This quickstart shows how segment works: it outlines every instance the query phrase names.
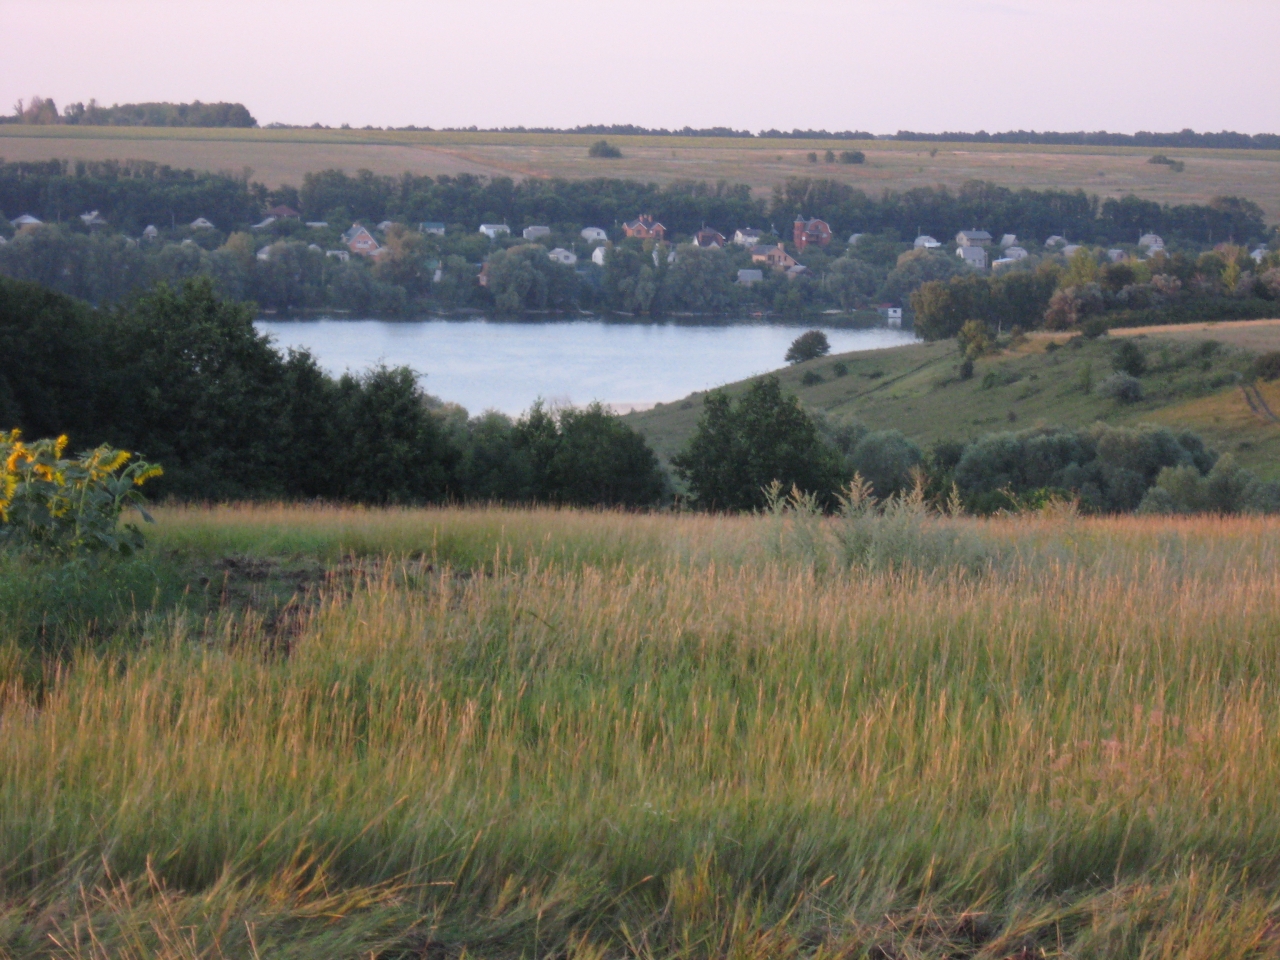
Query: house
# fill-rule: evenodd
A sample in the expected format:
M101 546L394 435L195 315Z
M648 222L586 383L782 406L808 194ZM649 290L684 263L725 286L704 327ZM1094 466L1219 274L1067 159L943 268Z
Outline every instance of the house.
M851 246L856 245L865 234L861 233L852 233L848 239L847 244Z
M894 306L890 304L881 304L875 309L885 320L888 327L900 328L902 324L903 314L903 308L899 306Z
M1004 269L1015 265L1018 261L1011 258L1004 257L991 261L991 268L993 272L998 272Z
M693 235L693 245L703 248L716 249L722 249L727 243L726 238L719 232L711 228L704 227Z
M28 214L24 214L9 222L14 229L19 231L30 230L42 225L42 221L35 217Z
M605 265L606 253L607 248L603 245L597 247L593 250L591 258L592 262L602 267Z
M580 230L580 235L586 242L603 242L607 240L607 234L604 229L596 227L587 227Z
M428 221L419 223L418 230L421 234L430 235L444 236L447 228L443 222Z
M395 225L393 221L385 220L378 224L376 229L385 234L391 227Z
M808 272L808 268L800 264L795 264L785 269L784 273L788 280L792 280Z
M314 252L323 253L322 248L318 245L314 243L308 245L307 249Z
M251 227L252 230L260 230L268 228L277 221L277 218L273 216L269 216Z
M267 211L268 215L276 219L300 219L300 213L288 206L283 204L279 204Z
M479 232L487 237L491 240L495 240L500 235L510 235L510 228L505 224L484 224L482 223L479 228Z
M325 256L329 258L333 258L338 260L343 263L349 262L350 258L350 252L346 250L339 250L336 249L325 251Z
M1166 245L1160 236L1153 233L1148 233L1141 236L1137 243L1139 247L1146 250L1151 253L1163 250Z
M1250 256L1256 263L1261 264L1268 254L1269 252L1267 248L1260 246L1251 252Z
M551 235L551 228L547 226L528 226L522 231L522 235L525 240L533 241Z
M1066 245L1066 239L1059 235L1052 235L1045 241L1044 246L1047 248L1051 248Z
M987 231L983 230L971 229L973 230L963 230L958 233L955 238L956 243L960 248L971 247L980 247L984 248L991 245L992 241L992 237Z
M920 235L914 240L914 249L923 249L930 250L939 248L941 243L931 236L927 235Z
M825 246L830 243L832 236L830 227L825 221L818 219L806 219L798 216L793 225L793 241L799 251L803 251L807 245L814 244Z
M1029 255L1028 251L1023 247L1016 245L1012 245L1004 249L1004 257L1016 261L1026 259Z
M987 255L985 249L981 246L971 246L963 245L958 247L956 253L966 264L981 270L985 270L987 266Z
M560 247L557 247L548 252L549 259L555 262L568 266L572 266L576 264L578 259L575 253Z
M759 245L762 237L761 231L750 228L736 230L732 241L738 245L750 248Z
M91 229L99 228L107 225L108 221L100 215L97 209L87 213L81 214L80 217L85 226Z
M216 229L213 223L202 217L198 217L189 224L192 229Z
M783 244L779 243L775 246L758 246L751 249L752 262L763 263L774 269L785 269L797 265L797 261L786 252Z
M153 225L149 225L143 230L142 235L143 239L150 240L158 238L158 229Z
M325 229L330 225L325 221L310 221L305 224L307 228L314 229Z
M627 237L633 237L641 239L650 239L665 240L665 226L655 220L650 214L640 215L638 219L624 223L623 228Z
M1123 249L1115 248L1107 250L1107 256L1112 263L1117 263L1122 261L1127 258L1127 253Z
M1066 257L1070 258L1074 253L1082 248L1080 244L1068 244L1062 248L1062 254Z
M764 282L763 271L759 269L739 269L737 272L737 284L750 287L756 283Z
M270 244L259 249L256 254L256 259L260 261L266 261L270 259Z
M350 252L362 256L374 256L380 251L381 247L366 228L357 223L341 235L342 241L346 244Z
M1001 249L1007 249L1014 246L1018 243L1016 235L1012 234L1004 234L1001 239L1000 244Z

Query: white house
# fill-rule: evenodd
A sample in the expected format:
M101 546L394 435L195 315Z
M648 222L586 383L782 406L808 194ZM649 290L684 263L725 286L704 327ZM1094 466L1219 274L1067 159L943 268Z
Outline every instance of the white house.
M148 240L152 240L158 238L158 229L153 225L149 225L142 231L142 237Z
M1074 253L1082 248L1082 246L1078 244L1068 244L1062 248L1062 254L1066 257L1071 257Z
M259 249L256 254L256 259L260 261L268 261L270 258L270 246L268 245Z
M1015 265L1018 261L1011 258L1003 257L992 261L991 268L993 272L998 272L1004 269Z
M603 242L607 240L607 234L604 229L596 227L587 227L580 230L580 235L586 242Z
M1066 239L1059 235L1052 235L1045 241L1044 246L1047 248L1062 246L1066 245Z
M1127 253L1123 249L1115 248L1107 250L1107 256L1112 263L1117 263L1122 261L1127 257Z
M931 236L927 235L919 235L914 242L915 249L935 249L941 246L940 242Z
M273 216L269 216L251 227L252 230L261 230L269 227L276 222L277 218Z
M986 247L990 245L992 241L992 236L985 230L974 230L963 230L957 233L955 240L956 244L961 248L972 247Z
M80 218L86 227L93 228L101 227L107 225L108 221L100 215L97 209L87 213L81 214Z
M481 224L478 232L486 236L491 240L495 240L499 235L510 234L510 228L505 224Z
M903 314L903 308L899 306L893 306L889 304L882 304L877 307L877 312L885 319L888 326L895 328L900 328L902 324Z
M603 245L597 247L593 250L591 258L592 262L602 267L605 265L606 252L607 248Z
M535 240L550 236L551 230L549 226L532 225L527 227L522 231L522 235L525 240Z
M752 247L760 244L762 235L761 231L750 228L736 230L733 237L733 243L741 246Z
M24 227L32 227L41 225L42 221L35 217L28 214L24 214L9 222L14 229L20 229Z
M1166 245L1160 236L1153 233L1148 233L1141 236L1137 243L1139 247L1146 250L1151 253L1163 250Z
M419 223L418 228L419 232L425 235L433 235L444 236L446 231L445 223L441 222L429 221Z
M1004 249L1003 253L1005 258L1015 261L1026 259L1029 255L1028 251L1022 246L1012 245Z
M847 242L850 246L858 244L856 243L866 234L860 233L855 233L850 235Z
M215 228L213 223L202 217L199 217L191 222L190 227L193 229L213 229Z
M578 258L574 252L558 247L549 251L548 256L553 261L568 266L572 266L576 264Z
M305 224L309 229L324 229L328 227L328 223L325 221L310 221Z
M956 253L966 264L981 270L985 270L987 266L987 255L985 249L981 246L976 245L972 246L963 245L958 247Z
M311 251L323 253L322 248L318 245L314 243L308 245L308 250Z
M394 225L394 222L389 220L385 220L377 224L377 229L381 232L385 233L388 230Z
M1001 249L1006 249L1014 246L1018 243L1016 235L1012 234L1004 234L1001 239L1000 244Z
M750 286L763 281L763 271L760 269L739 269L737 272L737 284L745 286Z
M1250 256L1256 263L1261 264L1262 260L1266 257L1269 251L1264 247L1259 247L1251 252Z

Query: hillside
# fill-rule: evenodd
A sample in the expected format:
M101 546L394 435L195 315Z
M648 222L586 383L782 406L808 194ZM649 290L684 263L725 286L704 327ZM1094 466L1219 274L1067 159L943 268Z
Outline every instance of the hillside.
M91 160L148 160L181 168L236 171L251 167L254 178L273 188L283 183L300 184L304 173L333 167L394 175L407 171L430 176L466 173L494 176L587 178L620 177L663 183L684 179L746 183L762 196L791 176L822 176L846 182L877 196L883 191L944 184L954 188L975 178L1014 188L1083 190L1104 197L1131 194L1163 203L1201 203L1222 194L1245 196L1262 206L1270 222L1280 218L1280 151L1211 149L1163 150L1186 165L1182 172L1147 162L1154 152L1151 148L874 141L776 140L646 136L608 137L623 150L622 159L589 159L586 149L598 136L585 134L532 134L361 130L146 128L14 125L0 126L0 158L11 161L52 159ZM809 163L808 154L832 149L859 149L867 155L864 165Z
M926 448L939 440L968 440L987 433L1044 425L1083 426L1099 420L1114 424L1155 423L1198 432L1220 452L1232 452L1242 464L1268 478L1280 478L1280 426L1252 412L1240 387L1252 359L1260 349L1280 349L1280 321L1196 326L1200 329L1169 332L1159 329L1124 331L1143 348L1149 368L1142 378L1145 398L1127 405L1085 389L1086 380L1094 386L1110 375L1115 336L1094 341L1050 335L1033 336L1020 346L977 361L972 380L960 380L955 340L836 355L776 371L785 388L796 393L807 408L838 422L859 422L873 429L898 429ZM644 434L663 458L671 457L693 430L701 411L700 393L629 416L627 421ZM1280 411L1280 383L1259 385L1271 409ZM823 380L807 386L801 378L813 371ZM742 390L745 381L726 387L732 393ZM841 362L848 372L842 377L835 368Z

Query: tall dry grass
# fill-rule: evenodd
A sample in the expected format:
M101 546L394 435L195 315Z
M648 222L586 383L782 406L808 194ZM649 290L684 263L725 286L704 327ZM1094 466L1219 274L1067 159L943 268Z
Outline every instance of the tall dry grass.
M72 957L482 956L645 957L912 956L1249 957L1280 955L1280 598L1275 520L1046 518L969 521L910 515L834 522L798 514L736 519L500 510L366 511L245 507L165 511L158 550L169 558L232 552L382 558L331 580L316 603L269 625L252 613L153 616L128 656L85 649L34 684L9 672L0 713L0 953Z

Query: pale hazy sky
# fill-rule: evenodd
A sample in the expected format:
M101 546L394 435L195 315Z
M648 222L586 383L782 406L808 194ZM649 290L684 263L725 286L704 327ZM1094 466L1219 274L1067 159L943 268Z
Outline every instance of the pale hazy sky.
M573 126L581 123L847 129L871 131L1049 129L1280 131L1280 0L749 0L215 0L0 0L0 110L33 93L70 101L243 101L261 122L440 126Z

